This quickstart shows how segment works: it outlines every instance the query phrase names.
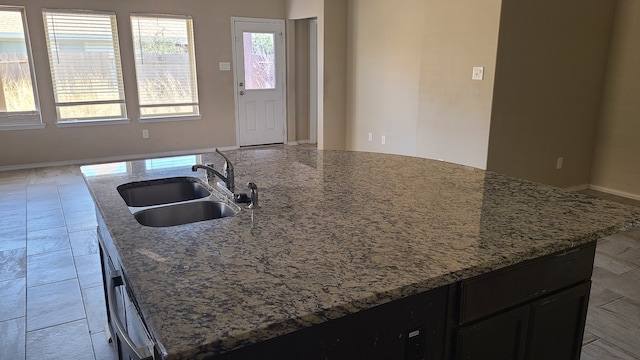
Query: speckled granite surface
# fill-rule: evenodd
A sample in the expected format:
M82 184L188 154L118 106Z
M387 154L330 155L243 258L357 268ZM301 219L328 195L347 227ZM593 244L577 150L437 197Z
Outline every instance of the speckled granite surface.
M126 182L175 176L193 176L204 178L204 172L191 173L190 163L168 169L143 161L103 166L113 173L101 175L85 167L86 180L122 258L122 266L154 336L172 360L227 351L364 309L523 261L591 242L602 236L640 225L640 215L632 208L459 165L417 158L358 152L317 151L310 148L281 148L225 151L235 166L237 192L250 180L260 188L260 210L243 209L238 216L165 228L144 227L137 223L115 188ZM204 154L195 161L223 164L216 154Z

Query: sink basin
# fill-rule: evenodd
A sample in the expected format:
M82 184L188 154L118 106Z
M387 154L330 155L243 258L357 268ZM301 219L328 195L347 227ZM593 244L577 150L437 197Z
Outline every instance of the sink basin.
M237 211L225 203L213 201L198 201L164 206L139 211L133 215L141 225L153 227L166 227L220 218L237 215Z
M198 199L207 197L212 194L202 182L198 179L193 177L176 177L138 182L129 183L118 186L117 190L128 206L133 207L141 207L158 205L178 202Z

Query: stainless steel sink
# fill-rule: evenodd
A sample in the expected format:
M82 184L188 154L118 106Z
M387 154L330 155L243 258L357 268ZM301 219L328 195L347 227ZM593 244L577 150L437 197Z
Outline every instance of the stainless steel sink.
M117 190L128 206L133 207L142 207L173 203L204 198L210 196L211 192L207 188L199 179L192 177L175 177L161 179L129 183L118 186Z
M232 216L236 215L239 211L222 202L212 201L195 201L151 208L134 213L134 216L141 225L153 227L166 227Z

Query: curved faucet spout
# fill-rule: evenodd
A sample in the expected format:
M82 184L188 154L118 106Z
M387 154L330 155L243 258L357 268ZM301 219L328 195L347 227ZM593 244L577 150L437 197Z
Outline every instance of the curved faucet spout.
M195 172L199 169L204 169L207 174L207 181L211 183L215 177L217 177L222 180L225 184L226 188L233 193L234 191L233 178L229 179L216 170L212 166L197 164L192 166L192 171Z
M234 169L233 165L227 157L221 152L216 148L215 151L217 153L223 157L225 161L225 166L228 172L229 171L233 171Z

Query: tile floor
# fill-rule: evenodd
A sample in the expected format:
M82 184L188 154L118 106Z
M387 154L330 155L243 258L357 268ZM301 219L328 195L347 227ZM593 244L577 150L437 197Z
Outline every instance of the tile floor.
M114 360L116 356L112 346L107 343L104 330L106 319L97 243L95 214L93 203L76 166L67 166L28 170L0 172L0 360L40 359ZM594 269L593 286L582 354L582 360L631 359L640 360L640 250L640 229L626 233L610 236L599 241ZM584 191L592 195L625 202L640 207L640 201L631 201L596 192Z
M116 358L112 346L108 344L104 330L106 317L97 243L95 209L77 166L4 172L0 173L0 359L7 360L36 359L76 359L81 360L104 359L112 360Z
M640 360L640 229L609 236L598 241L597 249L592 280L592 287L582 352L582 360L600 360L605 359ZM640 201L632 200L588 190L582 192L587 194L640 207Z

